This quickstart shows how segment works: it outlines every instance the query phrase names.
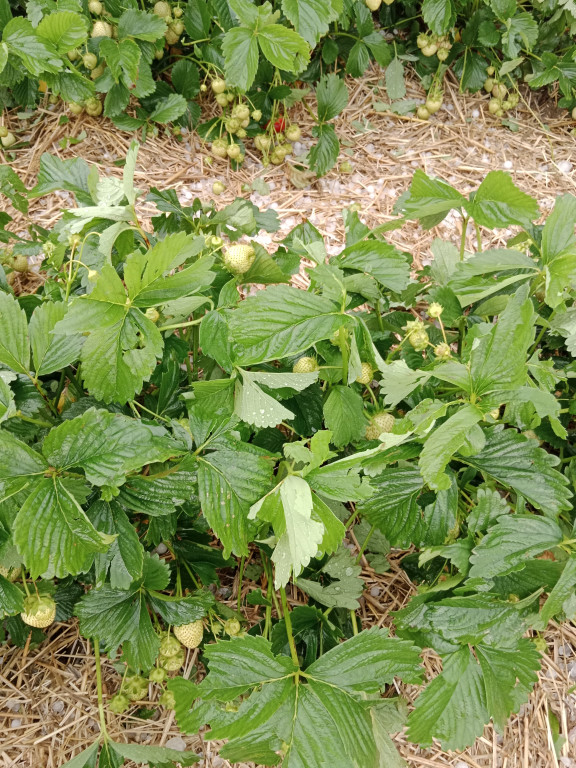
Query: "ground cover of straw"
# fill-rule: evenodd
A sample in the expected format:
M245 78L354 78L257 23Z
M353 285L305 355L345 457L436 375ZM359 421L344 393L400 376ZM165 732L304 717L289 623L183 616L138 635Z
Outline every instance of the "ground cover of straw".
M243 169L232 173L224 162L210 162L209 154L197 136L185 134L181 143L166 134L150 140L141 147L135 182L141 189L174 187L185 204L197 196L208 200L216 178L226 183L223 205L238 196L250 197L260 208L275 207L283 225L278 235L262 235L259 240L269 248L298 222L309 218L325 236L330 254L339 251L345 237L339 211L352 203L361 203L363 221L372 226L391 220L394 201L407 188L416 167L445 180L464 192L476 187L489 170L506 169L520 187L537 198L544 213L549 211L557 194L576 193L576 142L570 131L574 125L554 107L552 97L527 93L512 117L518 129L511 132L488 114L488 97L461 97L454 82L448 81L443 109L428 123L382 111L386 99L381 72L350 83L350 105L336 124L342 143L341 159L352 162L353 172L344 176L335 171L305 189L295 188L291 164L263 169L256 154L249 151ZM0 768L58 768L98 736L94 658L73 622L52 627L44 644L37 648L0 647ZM545 636L548 646L540 678L529 701L500 736L490 726L471 748L461 753L447 753L438 748L421 749L407 742L401 733L395 739L409 766L468 768L576 768L576 627L570 623L560 626L551 625ZM61 109L46 108L25 124L20 137L30 141L10 162L30 187L34 182L42 152L50 152L63 158L80 156L98 165L102 173L121 174L115 162L123 158L132 138L115 130L112 124L83 116L60 125ZM132 714L109 716L111 734L119 740L192 748L203 758L201 768L228 768L229 764L217 756L218 746L198 736L180 736L172 713L161 710L152 720L140 720ZM366 587L360 612L362 627L391 625L391 613L405 604L415 589L400 566L403 553L393 552L390 571L378 576L363 559ZM419 265L430 258L429 245L435 236L461 241L458 218L450 216L430 233L413 224L390 233L389 240L412 254ZM49 227L73 199L66 193L56 193L31 204L30 220ZM232 574L224 574L218 597L235 607L239 586ZM103 669L107 696L119 686L119 677L108 662ZM24 277L17 289L29 293L42 283L41 271ZM513 231L483 232L486 246L503 244ZM310 122L304 109L296 115L305 136L297 150L305 151ZM438 659L431 652L423 658L430 678L440 670ZM252 182L259 176L270 186L270 195L262 196L252 190ZM154 208L142 202L137 208L145 228ZM413 686L398 686L398 691L413 702L419 690ZM194 674L197 652L189 652L184 674ZM553 746L555 725L564 739L558 758ZM22 230L28 222L14 211L14 231ZM244 609L248 624L257 620L256 607ZM303 603L305 596L292 587L292 605ZM22 130L22 122L7 114L4 123ZM424 96L415 83L409 84L409 98ZM245 581L241 586L242 595L261 585ZM75 145L65 140L82 135L87 137ZM475 233L469 232L468 247L474 249ZM302 285L306 278L302 273L294 279ZM358 543L349 537L351 548Z

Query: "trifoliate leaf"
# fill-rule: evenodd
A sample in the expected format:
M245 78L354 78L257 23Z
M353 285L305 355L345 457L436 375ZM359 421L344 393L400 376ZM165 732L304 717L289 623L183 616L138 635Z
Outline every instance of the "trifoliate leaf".
M557 516L562 510L570 508L570 499L572 494L568 487L568 480L554 468L558 463L558 458L539 447L537 441L529 439L512 429L504 429L501 425L485 430L486 444L482 451L474 456L458 459L485 473L525 497L528 502L552 517Z
M357 510L371 523L377 526L393 546L407 546L420 539L421 510L417 502L419 496L424 486L424 482L420 472L416 468L408 467L393 468L385 469L372 483L376 492L374 496L366 501L359 504Z
M509 300L505 309L499 316L498 321L486 335L482 336L472 350L470 360L470 375L473 385L473 391L479 397L493 391L516 389L524 384L527 376L526 359L529 346L533 343L535 315L531 299L528 294L528 286L522 286Z
M487 175L474 195L472 201L466 204L465 208L477 224L491 228L504 227L516 224L523 226L530 226L531 222L539 215L538 203L534 199L515 186L509 174L503 171L491 171Z
M96 555L94 563L97 586L103 585L109 571L111 587L115 589L128 589L133 582L141 578L143 573L143 547L138 537L136 530L118 503L99 500L89 508L88 515L97 530L116 537L107 552Z
M354 269L371 275L384 287L396 293L401 293L408 285L410 278L410 266L404 254L390 244L379 240L363 240L348 247L338 256L336 263L342 269Z
M429 434L420 457L419 464L420 470L424 479L432 489L445 490L450 487L451 479L444 471L454 454L466 441L473 426L483 419L483 413L471 403L462 407L439 427Z
M54 476L44 478L36 482L14 521L13 534L15 543L32 577L44 576L48 578L55 576L62 578L70 574L74 575L88 570L97 552L105 552L114 538L96 530L71 491L67 481Z
M470 578L477 578L487 581L497 576L504 575L522 569L526 561L545 551L554 547L561 543L564 537L561 529L554 520L546 517L524 514L501 516L474 549L471 556L472 567L470 571Z
M211 737L231 739L220 754L232 762L254 760L271 765L278 763L277 751L283 746L285 768L329 764L339 768L379 766L379 756L372 729L371 702L362 697L363 693L376 692L397 676L416 683L420 678L418 651L408 643L387 637L385 630L373 628L330 650L297 677L297 668L287 656L273 656L268 642L262 637L246 637L211 645L205 650L210 671L197 690L206 703L215 702L203 711L212 728ZM197 725L198 717L188 718L185 707L179 708L177 703L177 717L180 724ZM236 710L218 704L249 693ZM184 688L179 680L174 691ZM317 733L322 733L325 737L319 741Z
M222 448L198 458L198 487L203 513L210 526L219 537L224 547L226 558L231 551L238 555L248 554L249 531L253 528L248 519L249 507L267 491L271 478L271 464L262 456L254 453L241 443L237 443L234 448Z
M484 726L493 715L496 727L501 729L511 711L516 711L528 695L537 677L536 672L540 665L539 655L530 640L521 639L516 647L509 649L497 649L482 645L476 647L478 661L467 646L445 658L444 671L430 683L416 701L416 707L409 717L407 734L409 739L424 746L430 746L434 739L438 739L445 750L462 749L473 743L476 737L482 734Z
M79 358L84 341L84 337L79 334L75 336L59 336L52 333L57 323L64 318L68 306L63 302L45 302L35 309L29 324L30 341L34 368L36 375L45 375L65 368Z
M28 373L30 360L30 350L28 338L28 327L25 313L17 301L12 295L0 291L0 325L2 332L0 339L0 362L12 370L19 373Z
M64 422L50 432L43 444L43 452L50 465L65 470L76 468L83 469L87 479L94 485L118 485L122 483L126 474L147 464L166 460L182 449L167 435L160 436L143 423L120 414L91 408L81 416Z
M492 489L486 486L480 486L477 491L476 498L476 504L472 508L466 521L468 530L475 533L484 532L501 516L510 513L511 510L506 501L497 490Z
M274 490L252 506L249 517L270 523L278 540L272 556L275 567L275 588L284 587L293 573L296 577L317 553L323 551L323 540L327 532L331 539L334 533L338 546L344 534L343 524L328 510L328 514L321 520L313 512L315 500L309 485L304 479L295 475L288 475ZM317 507L323 503L316 500Z
M236 345L238 362L242 365L254 364L303 352L322 339L329 339L338 328L351 322L349 316L341 314L338 306L324 297L305 292L290 286L281 285L267 288L246 299L229 316L229 328Z
M324 417L326 426L332 433L332 442L337 447L341 447L359 438L364 434L367 422L361 395L353 390L346 386L333 386L324 404Z

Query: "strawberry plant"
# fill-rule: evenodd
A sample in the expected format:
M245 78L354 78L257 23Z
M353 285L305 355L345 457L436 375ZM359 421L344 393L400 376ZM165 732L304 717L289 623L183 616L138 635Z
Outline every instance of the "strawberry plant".
M491 96L487 111L499 119L519 103L518 82L525 81L532 88L557 87L561 95L558 104L572 114L576 107L576 48L573 43L576 15L570 2L516 4L513 0L498 0L478 8L477 3L429 0L419 3L348 0L280 0L261 2L246 0L191 0L121 5L115 0L69 3L64 9L41 1L25 7L0 0L0 107L34 106L41 98L53 104L63 99L72 117L86 111L87 115L109 117L120 130L147 133L171 122L178 137L183 126L198 128L200 136L209 142L214 157L230 160L234 166L242 162L248 141L262 154L264 163L282 164L302 134L299 126L290 119L290 110L307 96L309 85L317 85L318 109L312 134L317 143L299 161L321 176L335 164L340 146L332 122L346 105L345 86L337 78L362 76L372 61L387 69L385 80L393 111L416 111L418 118L427 119L442 107L442 84L447 68L453 69L463 91L477 92L483 89ZM405 99L404 65L413 65L428 93L425 105ZM18 146L18 133L0 125L2 147L10 149ZM216 101L221 111L215 118L203 119L202 108Z
M101 737L69 763L70 768L135 761L152 765L193 764L196 755L112 742L106 719L146 704L173 709L182 732L194 733L209 724L209 738L227 740L222 757L268 765L402 765L389 736L407 724L407 738L425 747L437 738L446 750L470 745L491 719L499 731L528 697L540 670L541 634L550 620L574 619L576 608L574 393L576 342L576 197L561 196L543 224L537 202L500 171L491 172L470 196L419 171L397 205L398 220L370 231L354 210L343 211L346 239L342 252L328 259L321 234L308 222L301 223L269 253L254 239L260 230L278 231L277 217L240 198L224 208L198 200L184 207L173 190L152 189L146 199L158 209L150 222L139 221L133 177L138 146L131 146L122 179L102 178L81 159L63 161L44 154L36 185L28 191L12 169L3 168L1 190L15 208L25 214L30 200L62 188L74 193L78 205L64 212L51 232L31 226L28 237L11 233L9 213L2 214L0 297L0 601L4 636L13 643L42 642L42 629L75 616L96 653ZM393 630L360 626L361 556L377 571L393 548L419 591L393 618ZM434 240L432 264L413 275L410 256L386 241L385 232L411 219L435 227L452 210L462 217L458 242ZM392 682L422 682L421 649L432 649L442 658L442 671L422 689L410 714ZM258 589L239 593L234 609L217 598L211 586L235 571L241 588L248 567L257 568ZM22 259L42 254L45 280L39 292L15 295ZM102 694L102 654L123 674L112 697ZM485 248L484 232L514 227L506 247ZM304 258L310 286L305 290L290 285ZM468 225L476 227L477 248L466 251ZM259 609L254 622L246 623L243 600ZM188 648L202 660L203 673L187 664ZM361 550L353 554L346 544L350 529Z

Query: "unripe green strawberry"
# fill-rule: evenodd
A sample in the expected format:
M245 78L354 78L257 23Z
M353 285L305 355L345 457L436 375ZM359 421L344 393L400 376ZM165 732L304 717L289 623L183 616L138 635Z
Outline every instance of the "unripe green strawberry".
M222 238L218 236L212 236L211 235L209 244L214 248L219 248L223 245L223 241L224 242Z
M228 133L233 134L240 128L241 124L240 120L236 118L229 118L225 123L225 128Z
M224 630L230 637L236 636L240 633L241 629L241 625L239 620L235 618L231 618L226 621L224 625Z
M236 136L241 139L242 139L246 138L247 134L246 130L243 128L239 128L236 133Z
M433 43L428 43L425 47L421 49L424 56L429 57L433 56L437 53L438 49L437 45Z
M301 137L301 130L299 126L295 124L288 126L285 132L286 139L291 142L299 141Z
M20 577L21 573L21 567L10 568L0 565L0 575L7 579L9 581L13 583Z
M222 107L226 107L228 103L228 101L226 95L227 94L222 93L216 94L215 99L218 104Z
M266 134L258 134L254 139L254 143L257 148L258 149L264 152L268 151L270 147L271 143L270 137Z
M41 597L35 596L31 596L24 599L24 609L21 614L22 621L32 627L45 628L49 626L54 622L56 611L56 604L52 597L47 596Z
M217 94L223 93L226 89L226 81L220 78L216 78L211 82L211 87L214 93Z
M252 118L255 122L259 122L262 118L262 114L261 110L257 109L250 114Z
M94 97L87 100L85 106L87 114L91 116L98 116L102 114L103 108L102 102L96 97Z
M488 77L485 81L483 85L484 90L488 93L491 93L493 88L494 88L495 82L491 77Z
M428 111L430 115L436 113L441 107L443 102L442 99L442 95L437 97L428 97L425 104L425 107Z
M239 104L234 107L232 111L232 117L242 121L250 117L250 112L249 107L245 104Z
M123 688L125 695L132 701L138 701L147 698L149 682L146 678L138 676L134 676L126 679Z
M171 15L171 8L169 4L163 0L159 0L155 4L153 10L154 13L162 18L165 18Z
M156 308L148 308L145 313L146 317L152 322L157 323L160 317L160 314Z
M239 158L242 153L239 145L234 143L229 145L227 149L227 154L230 159L235 159Z
M0 138L5 138L8 134L8 129L4 126L0 126Z
M160 667L154 667L150 672L148 678L150 682L157 683L161 683L165 680L166 676L165 670Z
M68 109L72 114L77 115L81 114L84 110L84 107L80 104L74 102L70 102L68 105Z
M213 194L217 195L221 195L225 190L226 189L225 185L221 182L219 181L215 181L212 186L212 190Z
M125 712L130 706L130 700L125 694L121 693L117 693L112 697L108 703L108 708L112 713L117 714L121 714Z
M204 630L202 619L194 622L174 627L174 634L185 648L193 649L198 647L202 641Z
M17 140L14 134L8 131L5 136L0 136L0 141L3 147L8 148L12 147L17 141Z
M437 358L442 359L447 359L451 357L451 350L449 344L442 342L434 347L434 353Z
M167 634L161 639L160 645L159 652L161 656L168 658L175 656L182 651L181 645L177 639L173 635Z
M183 14L183 9L180 7L175 7L172 11L174 17L177 18L181 18Z
M422 49L428 45L429 44L429 40L428 36L424 33L422 33L418 35L417 40L417 44L418 48Z
M175 33L172 29L168 28L164 36L167 43L172 46L179 42L179 35Z
M317 361L314 357L307 356L299 358L293 366L293 373L309 373L317 371L320 368Z
M576 108L575 106L572 110L571 115L572 119L576 121Z
M432 302L428 308L428 313L429 317L434 318L439 318L442 313L444 308L440 303L436 302Z
M229 271L240 275L246 273L251 267L255 257L255 252L253 246L246 244L235 244L226 249L224 256L224 264Z
M180 20L178 20L173 22L170 26L171 29L176 35L181 36L184 31L184 23Z
M409 342L413 348L417 351L421 351L425 350L429 342L429 338L427 332L423 329L421 330L417 330L410 334L408 338Z
M103 37L107 37L111 38L113 34L113 30L111 25L107 22L103 21L96 21L92 27L91 36L92 38Z
M80 57L80 53L77 48L67 52L67 56L69 60L69 61L73 62L79 59Z
M17 272L24 273L28 272L29 268L28 260L26 256L20 254L15 256L12 265L12 269Z
M491 114L496 115L501 108L501 102L494 98L490 100L488 109Z
M87 69L92 70L97 66L98 62L97 56L93 53L87 51L82 58L83 64Z
M101 63L90 72L90 75L91 79L95 80L99 78L104 72L106 67L105 63Z
M505 85L501 83L496 83L492 89L492 95L497 99L501 101L505 99L507 95L507 89Z
M159 661L160 666L167 672L175 672L179 670L183 665L185 661L185 652L182 647L179 652L175 655L170 657L160 656Z
M495 69L493 66L489 66L486 68L486 72L489 77L493 76L495 73Z
M498 420L500 417L500 408L493 408L489 413L489 414L494 420Z
M344 161L340 164L339 168L340 172L345 174L349 174L353 172L353 168L352 164L348 161Z
M89 12L95 15L101 15L103 11L103 6L100 0L90 0L88 6Z
M369 10L373 12L377 11L380 7L382 0L365 0L365 4L368 8Z
M365 437L369 440L374 440L379 438L381 434L391 432L395 423L395 419L393 415L387 412L380 412L373 415L369 424L366 428Z
M166 709L174 709L176 704L175 696L173 692L169 690L165 690L159 698L158 701L159 704Z
M439 48L436 55L437 55L438 60L442 62L446 60L447 59L449 55L449 51L447 49L443 48Z
M226 158L227 154L228 143L223 139L217 139L212 143L211 150L212 154L217 157L222 158Z
M373 379L374 371L372 365L368 362L361 362L361 374L356 378L356 382L365 385L369 385Z
M422 120L428 120L430 116L430 114L426 106L419 106L417 110L417 117Z

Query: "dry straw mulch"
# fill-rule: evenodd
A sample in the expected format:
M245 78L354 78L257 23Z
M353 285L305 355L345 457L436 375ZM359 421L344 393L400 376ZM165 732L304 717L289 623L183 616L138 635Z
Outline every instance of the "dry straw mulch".
M175 188L184 204L196 197L210 198L213 180L220 179L228 186L222 204L238 196L249 197L262 208L275 207L283 224L279 235L259 237L269 248L298 222L309 218L326 237L329 253L337 252L343 245L344 233L339 210L353 203L361 203L363 220L371 227L393 219L393 203L406 188L416 167L445 180L464 192L475 189L489 170L506 169L522 189L538 198L543 211L548 213L557 194L576 193L576 142L570 132L573 126L544 95L528 93L511 116L519 130L504 128L487 113L487 96L461 97L454 82L447 82L444 108L428 123L375 110L374 104L386 102L381 71L351 83L350 104L336 126L342 141L341 159L352 162L353 173L346 175L334 171L304 190L293 187L288 166L264 168L251 150L241 171L232 173L225 162L212 161L198 136L186 135L180 144L170 134L153 138L141 147L135 180L138 188ZM53 626L46 641L39 649L0 647L0 768L58 768L98 735L94 660L87 642L79 637L75 624ZM410 767L495 768L576 768L576 628L570 623L561 627L551 626L545 636L549 651L530 702L512 719L502 736L488 726L482 738L463 753L447 753L437 748L421 750L397 735L398 747ZM101 173L121 174L114 162L123 158L132 138L115 130L111 123L82 116L62 125L57 107L23 124L12 114L3 121L30 143L9 160L29 187L34 183L43 151L65 158L79 156L98 165ZM162 712L149 721L130 716L110 716L111 733L120 740L194 748L203 758L203 768L227 768L214 746L200 737L181 737L171 713ZM389 573L377 576L364 561L367 586L361 609L362 626L390 623L390 613L405 604L414 588L399 565L402 553L396 553ZM389 234L389 240L412 254L417 264L430 259L430 241L437 236L460 242L459 220L450 216L430 233L413 223ZM31 204L30 220L50 227L73 200L68 193L56 193ZM107 695L118 689L119 677L107 662L104 671ZM503 244L512 231L483 232L486 246ZM295 108L305 138L297 149L304 151L310 122L304 109ZM270 194L263 197L251 190L255 177L260 177L270 185ZM145 228L154 209L142 200L137 207ZM424 658L431 677L439 670L438 660L431 653ZM556 758L552 722L556 723L564 742ZM28 224L25 218L14 212L13 230L20 231ZM21 287L33 291L43 277L28 277ZM419 691L398 685L398 692L413 700ZM66 137L78 137L84 130L87 137L79 143L66 146ZM423 98L416 83L410 83L408 97ZM235 603L237 584L229 582L228 599ZM475 234L471 229L466 242L474 249ZM191 652L187 668L190 672L197 658ZM291 598L296 604L304 597L295 590ZM243 592L256 586L246 583Z

